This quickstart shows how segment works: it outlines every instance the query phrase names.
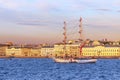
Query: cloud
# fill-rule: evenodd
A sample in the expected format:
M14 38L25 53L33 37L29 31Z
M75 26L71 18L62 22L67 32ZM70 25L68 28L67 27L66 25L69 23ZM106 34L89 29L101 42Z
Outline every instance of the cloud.
M59 24L62 20L61 19L62 18L58 16L54 17L56 16L52 17L52 15L48 15L43 13L41 14L42 13L39 14L35 14L25 13L20 11L16 11L9 9L4 8L0 8L0 21L10 22L11 23L21 25L36 26L55 26ZM60 19L56 19L57 18L58 18Z
M16 24L25 25L36 26L41 26L41 24L39 23L18 23Z
M112 11L109 9L105 9L101 8L103 9L95 9L98 11Z
M87 27L92 27L92 28L101 28L101 29L104 29L105 28L109 30L113 28L113 29L116 29L116 30L119 29L120 30L119 26L120 26L119 20L120 21L120 18L116 16L116 17L115 16L111 16L112 15L106 14L106 15L95 16L91 18L87 18L86 22L84 22L85 26L87 26ZM117 17L117 18L116 18Z
M56 22L54 18L49 18L51 19L47 18L42 19L44 20L38 19L32 19L34 20L30 19L31 20L26 19L17 21L16 24L21 25L35 26L44 27L53 27L57 26L61 24L59 20L59 23L57 19Z
M119 12L120 12L120 10L116 11Z

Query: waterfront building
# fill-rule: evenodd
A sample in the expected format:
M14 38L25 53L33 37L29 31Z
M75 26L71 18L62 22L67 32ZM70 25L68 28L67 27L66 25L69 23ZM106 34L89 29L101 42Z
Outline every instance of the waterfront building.
M22 48L21 49L21 53L22 55L21 56L25 57L29 57L31 53L31 48L24 47Z
M77 44L66 44L65 46L62 44L55 44L54 47L54 56L59 57L64 57L68 56L71 57L77 57L79 54L79 45Z
M37 57L41 56L41 49L39 48L32 48L30 54L30 56Z
M101 44L97 41L93 41L95 42L91 45L87 44L87 46L84 46L82 49L82 57L86 57L99 58L116 58L120 57L120 46L105 46L99 45ZM80 49L78 44L66 44L65 47L66 45L66 50L64 53L64 45L63 44L55 44L54 47L54 56L63 57L67 56L65 55L75 57L80 57Z
M8 47L6 50L6 56L11 56L18 57L22 57L26 56L26 57L30 56L30 49L28 48L19 47L15 47L11 46L13 47Z
M41 48L41 56L44 57L52 57L54 53L54 47L52 46L45 46Z
M54 55L52 56L59 57L63 56L63 51L64 45L62 44L55 44L54 47Z
M6 49L6 56L21 56L22 55L21 52L21 48L14 47L10 47Z
M9 46L5 44L0 44L0 56L5 56L6 54L6 48Z
M116 58L120 57L120 47L118 46L92 46L90 47L85 47L82 49L82 53L84 54L81 54L85 57L90 57L103 58Z

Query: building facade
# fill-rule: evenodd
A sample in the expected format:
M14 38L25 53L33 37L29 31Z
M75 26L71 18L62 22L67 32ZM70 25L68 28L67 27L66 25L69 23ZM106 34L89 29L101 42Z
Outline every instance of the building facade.
M54 46L54 56L59 57L78 57L79 55L79 45L77 44L66 44L65 46L62 44L57 44L55 45Z
M54 47L52 46L53 47L49 46L44 46L46 47L42 47L41 50L41 56L44 57L53 57L54 53Z
M30 49L26 48L16 47L10 47L6 49L6 56L10 56L19 57L25 57L26 55L26 57L30 56Z
M6 56L6 52L7 46L0 45L0 56Z
M82 50L82 56L86 57L90 57L103 58L113 58L120 57L120 47L112 47L111 45L111 47L97 46L95 47L84 47Z
M41 49L39 48L32 48L30 54L30 56L36 57L40 57L41 55Z
M116 58L120 57L120 47L118 46L110 46L104 47L106 46L101 46L97 43L98 44L94 43L98 46L86 46L82 48L82 52L80 54L80 48L78 44L74 45L76 44L67 44L65 47L66 47L66 51L64 51L64 46L63 44L55 45L54 48L54 56L61 57L69 56L70 58L70 56L78 58L80 57L84 57L89 58L89 57L94 58Z
M6 56L22 56L22 52L21 48L16 48L14 47L10 48L10 47L6 49Z

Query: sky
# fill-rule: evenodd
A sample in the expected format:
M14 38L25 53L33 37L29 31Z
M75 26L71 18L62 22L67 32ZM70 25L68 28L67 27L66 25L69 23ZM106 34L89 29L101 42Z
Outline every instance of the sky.
M0 0L0 43L6 42L21 43L23 44L28 43L37 43L35 44L42 43L52 43L61 42L63 39L63 26L64 26L63 22L66 21L67 25L67 31L68 39L66 40L70 40L79 38L79 34L74 32L79 32L79 20L81 16L82 18L83 26L83 35L84 39L99 40L105 39L106 38L109 40L120 40L120 35L119 37L120 31L120 0Z

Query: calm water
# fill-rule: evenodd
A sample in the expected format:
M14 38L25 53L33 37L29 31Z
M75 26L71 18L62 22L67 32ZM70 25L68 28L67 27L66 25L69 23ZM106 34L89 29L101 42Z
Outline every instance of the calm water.
M59 63L55 63L50 59L22 59L15 58L11 59L0 59L0 80L120 80L120 59L101 59L96 62L97 63L89 64L81 64L73 63L67 64Z

